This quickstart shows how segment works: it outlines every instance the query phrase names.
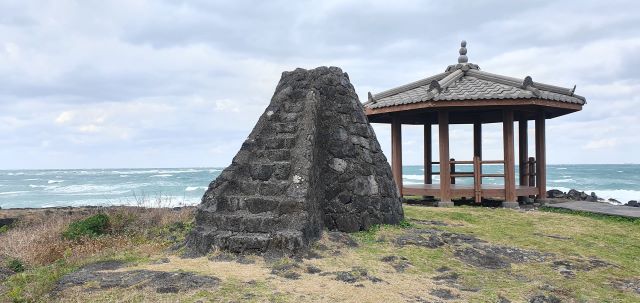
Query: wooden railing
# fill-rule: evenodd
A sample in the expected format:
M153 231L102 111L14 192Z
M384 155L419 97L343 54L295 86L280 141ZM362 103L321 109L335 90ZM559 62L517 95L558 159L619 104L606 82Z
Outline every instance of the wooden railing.
M502 178L506 177L504 173L482 173L482 165L504 165L505 160L481 160L476 155L472 161L462 161L451 158L449 167L450 173L450 180L451 184L455 184L457 178L471 177L474 178L474 197L476 202L481 201L481 190L482 178L489 177ZM536 186L536 162L535 158L531 157L523 164L524 170L521 175L521 179L523 176L527 182L521 185ZM456 169L456 165L473 165L473 170L470 172L458 172ZM433 172L432 170L431 175L440 175L440 172ZM440 162L432 162L432 164L440 164Z

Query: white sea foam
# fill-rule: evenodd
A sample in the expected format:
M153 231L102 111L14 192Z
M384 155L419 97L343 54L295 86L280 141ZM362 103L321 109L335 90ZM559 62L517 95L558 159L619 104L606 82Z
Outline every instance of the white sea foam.
M612 190L592 190L586 189L584 190L580 190L588 194L595 192L598 197L607 200L610 198L615 199L623 203L623 204L631 200L640 201L640 190L624 190L620 189ZM571 189L562 187L552 187L564 192L567 192Z
M0 192L0 195L12 195L24 193L28 193L30 191L9 191L7 192Z
M49 179L48 184L61 183L65 181L63 180L50 180Z
M119 171L117 170L111 171L111 173L116 174L126 175L133 174L146 174L159 173L159 170L155 169L153 170L137 170Z
M185 188L185 191L194 191L200 189L207 189L207 187L199 186L189 186Z
M173 175L171 174L159 174L155 175L151 175L150 177L170 177Z
M562 167L559 167L555 169L559 170L565 170L568 168Z
M28 179L22 179L25 181L36 181L41 179L34 178L30 178Z
M550 180L550 182L563 183L574 183L577 181L575 180L570 178L566 178L564 179Z

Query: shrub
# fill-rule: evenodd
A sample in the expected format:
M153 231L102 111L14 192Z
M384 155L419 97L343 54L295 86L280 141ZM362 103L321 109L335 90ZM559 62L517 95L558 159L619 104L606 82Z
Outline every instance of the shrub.
M25 266L24 265L20 260L16 259L10 259L6 264L7 267L13 271L17 273L23 272L25 270Z
M3 225L5 226L0 227L0 234L8 231L9 230L9 226L7 225Z
M83 220L76 221L71 223L68 227L63 233L63 237L70 240L74 240L86 236L91 237L95 237L103 234L108 231L109 223L109 217L105 214L97 214L87 218Z

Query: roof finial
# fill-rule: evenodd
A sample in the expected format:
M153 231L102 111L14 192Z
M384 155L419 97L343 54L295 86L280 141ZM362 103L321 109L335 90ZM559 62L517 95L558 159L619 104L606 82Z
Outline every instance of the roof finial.
M458 63L467 63L468 61L468 57L466 56L467 52L466 46L466 42L467 41L463 40L461 42L461 47L459 51L460 56L458 58Z

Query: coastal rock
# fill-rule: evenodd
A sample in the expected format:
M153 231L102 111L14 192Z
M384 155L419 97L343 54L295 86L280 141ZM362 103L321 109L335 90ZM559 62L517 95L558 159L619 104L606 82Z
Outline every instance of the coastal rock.
M621 204L621 202L613 198L609 198L608 201L612 203Z
M294 253L303 249L320 236L322 229L349 232L364 230L375 224L396 224L404 218L397 186L393 181L390 167L368 122L362 106L347 74L337 67L320 67L312 70L299 69L283 73L271 102L231 163L208 188L196 212L195 228L186 239L188 255L202 255L214 248L236 252L254 252L277 251Z
M628 201L625 205L627 206L636 207L640 207L640 203L639 202L635 200L630 200L632 201Z
M591 192L591 194L587 197L586 201L593 202L597 202L601 200L596 194L595 192Z
M559 190L555 189L550 189L552 190L547 191L547 197L550 198L555 198L559 199L566 198L566 194L563 192Z

